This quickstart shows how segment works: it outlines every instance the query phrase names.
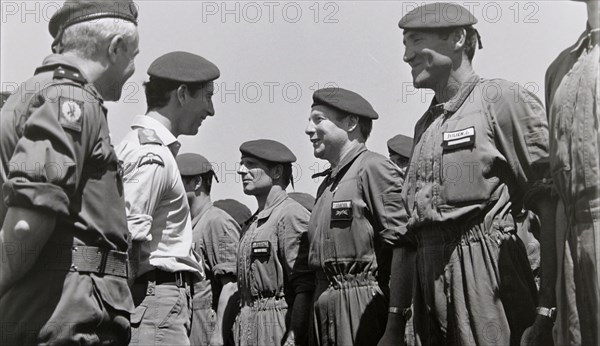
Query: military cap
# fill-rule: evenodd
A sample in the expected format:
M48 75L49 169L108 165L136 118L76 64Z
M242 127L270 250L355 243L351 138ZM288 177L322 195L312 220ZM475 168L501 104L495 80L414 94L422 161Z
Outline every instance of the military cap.
M181 176L194 176L210 172L212 172L218 182L217 178L212 165L205 157L199 154L193 153L185 153L177 156L176 160Z
M275 163L291 163L296 161L296 156L291 151L291 150L281 143L273 140L263 139L258 139L260 140L247 141L240 146L240 152L242 153L242 157L247 156L251 156L263 160Z
M155 60L149 67L147 72L151 77L180 82L185 83L202 83L211 81L216 79L220 76L220 72L217 66L201 56L187 52L177 51L165 54Z
M252 216L250 209L245 205L236 200L232 199L224 199L222 200L218 200L213 203L214 206L223 210L226 212L242 227L247 220Z
M299 192L289 192L288 196L293 199L300 204L310 212L312 212L315 202L315 198L311 195L307 193Z
M378 119L379 116L370 103L360 95L352 91L337 87L335 88L325 88L315 91L313 95L313 103L311 107L322 105L330 107L343 112L371 119Z
M53 38L60 37L65 28L74 24L83 22L96 20L102 18L116 18L129 21L137 25L137 21L138 13L137 8L134 2L130 0L114 0L106 1L98 0L94 1L86 0L67 0L63 5L51 18L49 24L49 31Z
M455 3L430 3L417 7L402 17L399 22L399 27L403 29L434 29L454 27L461 27L474 25L478 22L474 15L465 8Z
M388 140L387 145L388 149L391 153L395 153L404 157L410 158L412 153L413 139L407 136L401 135L403 134L399 134Z

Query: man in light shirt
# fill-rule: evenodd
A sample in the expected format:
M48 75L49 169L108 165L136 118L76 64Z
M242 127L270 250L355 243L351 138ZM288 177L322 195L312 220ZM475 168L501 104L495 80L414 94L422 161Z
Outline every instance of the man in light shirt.
M185 190L175 158L180 146L176 138L180 135L195 135L203 120L215 114L211 99L213 92L213 80L219 77L220 72L214 64L199 56L185 52L173 52L164 55L155 60L148 69L151 81L144 83L149 113L134 118L130 131L116 149L117 154L123 165L124 183L128 225L132 236L132 267L134 282L131 286L136 312L131 316L132 332L132 344L146 345L151 344L189 345L189 335L191 324L191 305L190 284L194 275L204 277L203 266L192 252L192 225Z

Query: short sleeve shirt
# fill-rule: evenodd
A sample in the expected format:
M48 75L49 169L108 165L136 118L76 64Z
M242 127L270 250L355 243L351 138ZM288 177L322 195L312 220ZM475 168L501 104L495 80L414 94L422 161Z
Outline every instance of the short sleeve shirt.
M178 144L175 138L162 124L148 116L136 116L132 124L132 130L128 132L116 150L124 168L124 182L127 219L133 242L138 242L141 248L138 276L156 268L169 272L186 271L202 273L204 269L192 254L192 227L186 194L173 151L177 152Z
M513 209L519 212L526 196L532 196L537 182L541 181L548 173L548 127L543 106L536 96L514 83L499 79L487 80L472 74L469 80L461 85L455 97L443 104L438 104L434 98L431 106L415 127L415 144L403 191L409 218L409 230L415 230L423 226L447 221L460 222L472 217L491 214L492 218Z

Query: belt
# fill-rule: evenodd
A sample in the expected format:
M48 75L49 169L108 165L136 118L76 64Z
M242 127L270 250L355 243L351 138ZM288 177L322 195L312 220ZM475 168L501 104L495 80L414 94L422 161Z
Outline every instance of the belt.
M43 267L48 270L62 270L75 271L85 273L93 273L103 275L111 275L119 277L127 278L128 274L128 254L124 252L109 250L98 247L78 245L74 245L69 248L58 246L47 247L40 257Z
M191 284L191 273L186 271L170 272L158 269L156 269L151 271L144 274L136 279L135 283L140 283L153 282L157 285L166 284L170 284L175 285L180 288Z

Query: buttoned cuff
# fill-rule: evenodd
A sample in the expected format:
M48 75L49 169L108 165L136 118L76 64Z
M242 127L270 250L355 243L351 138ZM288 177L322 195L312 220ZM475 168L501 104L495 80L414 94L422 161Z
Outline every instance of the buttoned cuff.
M56 185L48 183L35 183L25 180L17 179L7 181L3 186L3 193L5 197L4 201L8 207L40 208L60 214L69 215L69 199L63 189Z

